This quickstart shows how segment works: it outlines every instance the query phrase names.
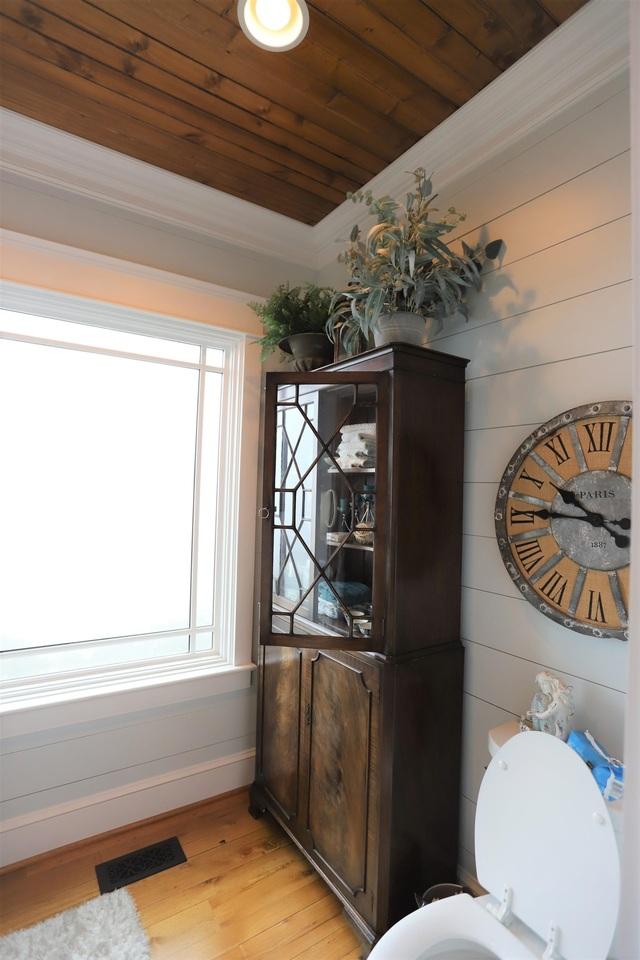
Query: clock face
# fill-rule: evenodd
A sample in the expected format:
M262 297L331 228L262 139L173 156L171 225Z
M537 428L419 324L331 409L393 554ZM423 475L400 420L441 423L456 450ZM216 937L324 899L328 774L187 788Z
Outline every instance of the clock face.
M591 635L628 639L629 575L631 520L631 402L608 401L574 408L541 426L524 441L510 462L502 478L496 503L495 518L497 540L506 568L523 595L543 613L567 627Z

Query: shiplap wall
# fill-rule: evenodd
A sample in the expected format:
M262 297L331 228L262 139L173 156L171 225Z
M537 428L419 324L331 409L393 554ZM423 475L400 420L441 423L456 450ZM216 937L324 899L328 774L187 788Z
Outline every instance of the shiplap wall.
M621 642L582 636L546 619L519 595L503 565L495 539L493 513L499 478L518 445L537 425L568 408L591 401L631 397L631 305L629 150L629 94L624 78L574 104L523 141L467 177L466 183L447 192L437 205L443 210L452 203L468 217L453 238L464 236L468 243L502 237L507 245L499 268L487 272L483 292L470 300L470 321L455 320L428 342L431 347L471 359L467 369L462 616L462 637L466 649L460 864L463 870L474 876L474 824L477 795L488 759L487 735L490 728L519 716L530 704L536 672L546 667L572 684L576 705L575 725L591 729L615 755L622 755L628 648ZM321 282L342 286L345 269L334 264L320 271ZM431 170L426 139L424 166Z
M524 151L446 199L467 214L464 233L467 242L502 237L507 245L500 266L486 275L484 291L471 302L471 322L458 321L431 341L434 348L469 357L466 418L462 631L466 651L462 799L461 866L474 875L474 823L477 794L488 758L486 733L493 726L520 715L529 704L536 672L547 667L572 685L576 706L575 726L592 730L617 757L622 754L628 649L622 642L581 636L545 618L518 594L503 565L494 536L493 512L498 480L517 446L537 425L566 409L585 402L631 397L629 118L628 90L624 89L534 143Z

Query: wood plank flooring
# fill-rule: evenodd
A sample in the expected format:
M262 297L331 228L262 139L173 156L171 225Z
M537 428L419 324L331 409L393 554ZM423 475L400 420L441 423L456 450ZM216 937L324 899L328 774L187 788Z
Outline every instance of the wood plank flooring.
M187 857L186 863L128 886L150 940L152 960L360 960L365 951L343 914L340 904L280 829L268 816L257 822L248 814L248 795L241 791L55 852L8 870L0 879L0 935L30 925L99 895L94 869L95 864L177 834Z

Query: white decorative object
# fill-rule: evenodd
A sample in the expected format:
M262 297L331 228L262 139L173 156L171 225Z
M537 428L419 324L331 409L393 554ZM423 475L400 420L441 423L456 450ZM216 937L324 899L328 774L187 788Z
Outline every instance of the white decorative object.
M526 716L531 721L533 729L550 734L565 742L570 732L569 721L574 714L574 708L570 687L561 680L546 671L542 671L536 675L536 684L537 688Z
M326 543L334 545L338 545L344 542L349 539L350 533L341 531L331 531L326 534Z
M340 431L341 437L336 453L336 461L341 469L354 470L369 470L375 468L376 462L376 423L363 423L361 424L348 424L343 426Z
M149 960L150 954L148 940L140 921L132 898L127 891L122 889L96 898L29 928L18 931L0 939L0 957L4 960L97 960Z

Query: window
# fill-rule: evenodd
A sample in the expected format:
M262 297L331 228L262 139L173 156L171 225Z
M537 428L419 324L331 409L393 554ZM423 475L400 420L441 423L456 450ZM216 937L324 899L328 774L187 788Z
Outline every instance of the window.
M101 672L146 667L153 671L198 664L208 667L233 662L237 512L243 336L192 324L51 295L33 293L26 309L21 295L4 297L0 317L0 532L0 647L3 679L9 688L57 679L77 682Z

